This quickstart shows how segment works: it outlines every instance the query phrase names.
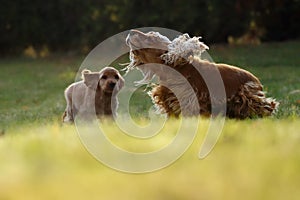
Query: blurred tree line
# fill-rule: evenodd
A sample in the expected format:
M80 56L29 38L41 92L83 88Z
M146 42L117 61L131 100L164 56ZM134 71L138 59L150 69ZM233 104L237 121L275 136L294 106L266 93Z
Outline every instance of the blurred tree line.
M0 13L0 50L1 54L19 53L29 46L39 49L45 47L51 51L77 49L90 49L106 38L122 31L138 27L153 26L169 28L182 32L187 32L191 35L201 35L206 43L223 43L245 35L264 41L278 41L299 38L300 34L300 0L227 0L191 0L187 1L181 0L103 0L53 0L49 1L37 0L1 0Z

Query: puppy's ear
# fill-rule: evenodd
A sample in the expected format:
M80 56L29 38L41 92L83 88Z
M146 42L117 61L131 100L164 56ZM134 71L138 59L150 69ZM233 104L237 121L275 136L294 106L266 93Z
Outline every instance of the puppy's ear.
M98 85L100 74L99 72L92 72L88 70L83 70L82 73L82 77L84 81L84 84L88 87L94 90L96 90Z
M87 69L84 69L81 73L82 76L81 77L84 81L84 74L88 74L92 72L91 71Z

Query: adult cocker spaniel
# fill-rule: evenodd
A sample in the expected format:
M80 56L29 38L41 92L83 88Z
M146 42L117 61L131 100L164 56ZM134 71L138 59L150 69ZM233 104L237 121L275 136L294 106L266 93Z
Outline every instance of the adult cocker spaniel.
M126 43L130 48L130 64L125 68L129 71L136 67L141 70L144 76L143 80L139 81L140 84L148 84L156 75L159 79L158 84L154 85L149 93L155 103L161 112L165 113L169 116L174 116L178 117L181 113L184 115L200 115L210 116L213 108L218 111L218 108L225 107L224 111L221 108L217 114L225 115L231 118L243 119L247 118L268 116L272 114L277 110L278 104L274 99L266 97L261 82L252 73L237 67L225 64L217 64L201 59L201 53L208 49L206 45L199 41L199 37L190 38L188 34L183 34L171 41L166 37L157 32L150 32L146 33L136 30L131 30L126 39ZM222 87L216 87L220 82ZM195 109L198 104L200 109Z

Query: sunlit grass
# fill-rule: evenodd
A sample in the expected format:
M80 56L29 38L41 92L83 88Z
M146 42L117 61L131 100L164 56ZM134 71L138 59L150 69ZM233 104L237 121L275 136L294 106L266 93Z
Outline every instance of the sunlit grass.
M283 120L268 119L239 121L227 120L219 141L209 156L202 160L198 160L198 154L209 122L206 118L201 120L196 139L188 150L180 159L170 166L159 171L151 173L136 175L119 172L106 167L91 156L85 149L80 141L74 126L66 125L62 126L58 123L42 125L30 125L9 129L5 135L0 138L0 199L122 199L241 199L280 199L284 198L295 199L300 195L298 188L300 187L300 152L299 148L300 142L300 118L291 118ZM119 137L123 139L117 141L116 145L126 148L130 147L131 151L140 150L149 151L172 139L175 135L172 129L167 129L161 132L161 136L139 145L138 140L125 135L107 123L102 125L113 140ZM177 127L179 120L171 120L167 126Z

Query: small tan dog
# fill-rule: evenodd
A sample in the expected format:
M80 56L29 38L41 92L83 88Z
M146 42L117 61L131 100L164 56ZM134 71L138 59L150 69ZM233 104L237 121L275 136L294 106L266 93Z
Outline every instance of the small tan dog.
M90 119L93 115L98 117L109 116L116 116L116 112L118 105L117 93L119 92L124 85L124 79L116 69L112 67L105 67L99 72L92 72L89 70L82 70L82 81L76 82L67 87L65 91L65 97L67 104L66 110L63 115L63 122L73 123L76 116L80 116L80 118L86 120Z

